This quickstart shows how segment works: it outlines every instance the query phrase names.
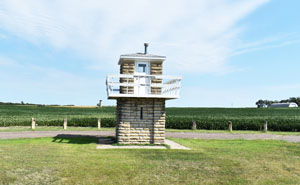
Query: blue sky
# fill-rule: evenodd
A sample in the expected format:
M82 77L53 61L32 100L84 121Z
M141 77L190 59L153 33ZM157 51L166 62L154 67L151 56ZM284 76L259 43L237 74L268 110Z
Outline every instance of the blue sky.
M180 99L167 101L167 106L199 107L253 107L258 99L278 100L300 95L300 84L298 74L300 66L300 10L300 1L296 0L283 1L279 0L169 0L162 1L154 0L101 1L93 0L82 1L76 0L44 1L30 0L26 1L18 0L2 0L0 4L0 102L26 102L48 104L96 105L99 99L104 100L104 105L115 105L115 100L107 100L105 86L106 74L119 73L118 59L121 54L143 52L143 42L150 43L149 52L154 54L165 55L167 59L164 64L164 74L183 76L181 95Z

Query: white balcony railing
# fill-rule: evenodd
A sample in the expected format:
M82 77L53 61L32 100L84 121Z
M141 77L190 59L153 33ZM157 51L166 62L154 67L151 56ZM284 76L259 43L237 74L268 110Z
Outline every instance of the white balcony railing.
M112 75L107 75L106 83L107 89L107 94L109 99L112 99L120 97L136 97L155 98L159 98L172 99L179 98L179 94L181 85L181 76L173 76L151 75L137 75L115 74Z

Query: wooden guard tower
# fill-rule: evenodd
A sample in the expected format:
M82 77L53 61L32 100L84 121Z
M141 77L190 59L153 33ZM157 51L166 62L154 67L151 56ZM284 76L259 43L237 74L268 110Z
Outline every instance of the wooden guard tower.
M120 74L107 75L107 80L106 80L108 99L117 99L116 120L116 138L118 143L125 144L164 144L165 134L165 119L166 115L165 110L165 100L174 99L179 98L179 92L181 85L181 76L163 76L163 63L166 59L166 57L147 53L148 44L144 43L145 49L144 53L138 53L121 55L119 60L120 70Z

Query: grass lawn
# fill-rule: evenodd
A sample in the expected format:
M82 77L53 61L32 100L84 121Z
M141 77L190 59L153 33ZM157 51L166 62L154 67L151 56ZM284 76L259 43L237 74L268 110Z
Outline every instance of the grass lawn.
M289 143L282 141L254 140L250 141L242 140L211 140L189 139L173 139L173 140L193 149L189 151L171 150L152 150L142 149L136 150L132 149L122 150L96 150L96 139L92 138L71 138L65 139L43 138L37 138L35 139L22 139L0 140L0 184L296 184L300 182L300 143Z
M242 134L261 134L265 133L261 131L252 131L236 130L232 131L234 132L229 132L226 130L198 130L180 129L166 129L166 132L183 132L202 133L223 133ZM50 126L46 127L42 126L39 126L34 130L27 126L14 126L10 127L0 127L0 132L9 132L28 131L62 131L65 130L61 127ZM68 127L67 131L98 131L98 128L94 127ZM300 137L300 132L289 132L271 131L266 132L269 134L284 135L299 135ZM115 128L109 128L103 127L99 130L104 131L115 131Z

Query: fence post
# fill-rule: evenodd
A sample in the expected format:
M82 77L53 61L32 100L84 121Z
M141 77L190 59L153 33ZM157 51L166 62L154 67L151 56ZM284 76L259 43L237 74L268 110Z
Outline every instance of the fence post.
M196 130L197 128L197 126L196 121L192 121L192 130Z
M228 123L228 129L231 133L232 131L232 122L230 120Z
M63 129L66 130L67 128L67 118L65 118L63 124Z
M35 118L32 118L31 129L35 129L35 125L36 123Z
M264 126L264 132L267 132L267 121L265 121Z
M98 118L98 129L101 129L101 118Z

